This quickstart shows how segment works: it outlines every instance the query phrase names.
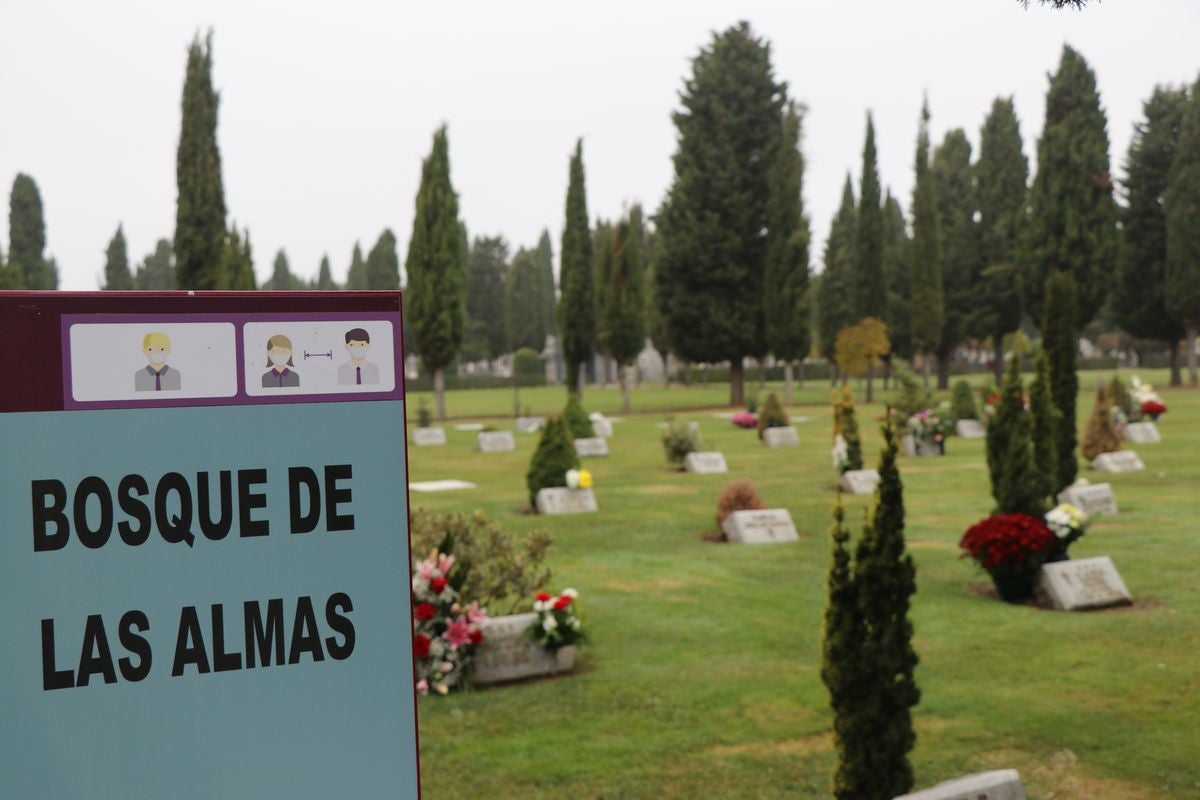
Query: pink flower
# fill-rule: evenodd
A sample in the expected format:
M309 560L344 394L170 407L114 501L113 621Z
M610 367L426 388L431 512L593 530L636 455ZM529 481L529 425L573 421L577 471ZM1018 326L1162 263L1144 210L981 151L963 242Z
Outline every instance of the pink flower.
M428 681L425 679L420 679L416 684L416 689L419 694L423 695L427 695L429 690Z
M453 670L454 666L454 663L450 661L444 661L441 666L444 673L447 673Z
M444 636L451 646L455 648L470 643L471 628L466 619L460 617L450 623Z
M436 568L435 564L429 560L423 560L417 564L417 572L419 577L426 582L428 582L435 576Z
M466 620L473 625L478 625L487 618L487 614L486 609L480 609L477 602L472 602L470 607L466 611Z
M438 553L436 567L442 576L448 576L455 561L453 556Z

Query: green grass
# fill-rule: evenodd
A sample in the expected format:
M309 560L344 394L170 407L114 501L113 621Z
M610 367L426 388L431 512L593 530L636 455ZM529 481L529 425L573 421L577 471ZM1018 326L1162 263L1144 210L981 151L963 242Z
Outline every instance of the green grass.
M555 535L552 588L577 587L591 637L571 677L424 699L419 704L423 790L426 798L824 798L833 761L827 693L819 677L830 507L836 500L826 385L812 383L799 399L817 405L789 409L812 419L797 424L801 448L771 450L706 410L675 415L700 421L705 442L726 454L729 476L696 476L668 471L659 441L661 413L630 414L617 424L608 459L591 459L600 514L539 518L519 511L527 500L523 477L536 437L518 434L516 453L474 453L473 434L449 429L445 448L409 448L413 481L457 477L480 484L473 492L411 495L413 504L444 511L484 510L513 531L545 526ZM910 547L919 571L913 609L922 701L914 711L919 741L912 756L919 788L977 769L1017 767L1031 798L1200 798L1200 670L1200 582L1196 576L1196 491L1200 484L1200 392L1164 392L1170 412L1159 422L1163 443L1138 446L1146 471L1110 477L1122 513L1098 521L1071 550L1075 557L1109 554L1139 603L1133 610L1065 614L1011 606L979 596L988 579L958 555L957 540L991 506L982 442L951 439L944 459L902 459ZM803 538L794 545L741 546L707 543L718 494L729 479L751 478L768 504L788 507ZM635 392L634 409L723 404L726 385ZM459 417L511 415L511 395L480 390L449 395L448 410ZM882 441L871 419L883 412L880 404L858 407L870 462ZM564 396L558 388L522 391L535 412L556 411ZM596 388L584 395L588 410L616 411L619 393ZM1091 390L1103 374L1082 375L1079 422L1091 411ZM852 496L848 519L861 519L870 499ZM1165 375L1144 372L1142 377L1165 385Z

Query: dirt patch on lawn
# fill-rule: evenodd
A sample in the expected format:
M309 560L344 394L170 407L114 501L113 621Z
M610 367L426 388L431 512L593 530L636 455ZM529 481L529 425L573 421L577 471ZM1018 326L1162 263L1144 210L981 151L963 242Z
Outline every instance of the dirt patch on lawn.
M1097 609L1086 609L1083 613L1123 613L1156 609L1162 605L1161 599L1149 596L1135 597L1132 604L1114 606ZM981 582L968 582L963 585L967 592L976 596L1001 602L993 584ZM1028 607L1036 610L1051 611L1058 611L1047 604L1040 604L1033 600L1022 603L1014 603L1009 605Z

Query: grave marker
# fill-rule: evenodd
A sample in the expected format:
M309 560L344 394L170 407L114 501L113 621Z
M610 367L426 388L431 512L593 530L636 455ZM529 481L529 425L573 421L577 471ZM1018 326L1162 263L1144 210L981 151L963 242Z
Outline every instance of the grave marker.
M938 784L930 788L896 797L892 800L1027 800L1018 772L1014 768L977 773Z
M511 431L482 431L477 434L477 447L480 452L490 453L495 452L506 452L515 450L515 441Z
M409 484L409 488L414 491L423 492L437 492L458 490L473 489L477 488L476 484L456 479L439 480L420 482L413 482Z
M594 437L590 438L574 439L574 446L577 453L581 458L595 457L603 457L609 455L607 440L601 437Z
M541 417L519 417L516 421L516 428L519 433L536 433L540 431L545 419Z
M419 446L436 446L445 445L447 441L446 435L444 429L440 427L429 427L425 428L415 428L412 433L412 437L414 445Z
M1118 451L1098 455L1092 462L1093 469L1099 472L1120 473L1143 470L1145 466L1135 451Z
M572 671L577 650L574 645L565 646L552 653L528 638L525 632L536 621L537 613L531 612L485 619L479 626L485 638L475 652L473 664L473 681L480 686L538 676L552 675Z
M709 452L689 452L685 458L685 468L687 472L699 474L720 474L729 472L723 453L714 451Z
M1147 421L1127 424L1123 432L1124 439L1132 443L1139 444L1148 444L1161 442L1161 437L1155 423Z
M598 512L598 505L594 495L592 489L571 489L563 487L555 487L539 489L536 499L536 505L539 513L550 515L555 515Z
M603 418L591 420L593 429L597 437L611 437L613 434L613 428L610 420Z
M965 439L978 439L986 437L986 428L981 421L972 419L963 419L956 422L955 426L956 434Z
M730 542L752 544L798 541L798 534L787 509L777 508L775 509L745 510L732 512L722 524L722 529Z
M851 494L870 494L874 492L880 479L878 471L874 469L867 470L850 470L843 473L841 479L841 485L843 490Z
M1038 579L1037 594L1046 600L1057 610L1071 611L1106 607L1133 603L1129 592L1108 555L1091 558L1048 563L1043 565Z
M1069 486L1057 495L1057 500L1061 503L1070 503L1089 515L1104 514L1118 514L1118 507L1110 483L1098 483L1096 484L1080 484Z
M797 434L795 428L788 426L781 427L767 428L763 430L763 441L769 447L795 447L799 445Z

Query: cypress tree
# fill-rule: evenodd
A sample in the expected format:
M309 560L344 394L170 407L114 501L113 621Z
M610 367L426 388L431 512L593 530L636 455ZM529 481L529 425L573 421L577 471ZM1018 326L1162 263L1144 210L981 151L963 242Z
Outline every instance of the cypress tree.
M228 231L221 262L222 282L224 287L231 290L252 291L256 289L257 284L254 272L249 234L246 230L244 241L235 225ZM291 289L290 273L281 279ZM276 283L274 287L281 289L286 288Z
M1102 381L1097 387L1093 411L1086 424L1080 452L1090 461L1103 453L1116 452L1122 448L1122 438L1115 425L1112 414L1112 403L1108 395L1107 387Z
M353 248L351 261L348 270L345 288L348 290L363 290L368 289L368 285L366 267L366 263L363 257L360 245L356 240Z
M763 294L769 220L770 176L787 89L773 75L769 44L756 36L745 21L715 36L692 62L693 71L680 94L682 109L673 115L678 134L674 163L674 178L660 221L663 253L656 265L660 307L667 321L671 341L684 360L703 362L730 361L730 404L744 403L743 358L766 353Z
M581 367L591 356L595 346L596 324L593 279L593 240L589 229L584 168L582 157L582 141L578 140L569 168L569 184L566 199L565 224L562 236L560 278L561 296L557 307L558 325L561 336L561 345L567 371L567 389L569 394L582 394Z
M613 270L614 252L614 230L612 224L602 219L597 219L593 235L593 270L592 283L595 293L596 334L595 339L595 351L607 357L610 355L607 349L607 341L606 320L603 313L609 288L609 281ZM604 382L605 378L601 375L596 375L593 382Z
M556 335L558 331L556 315L556 289L553 265L553 251L549 231L543 230L538 243L536 252L539 268L542 277L541 294L542 306L541 317L546 335ZM543 341L536 347L539 351L545 346Z
M2 248L0 248L0 290L10 290L20 288L20 282L15 271L11 269L9 265L4 258Z
M1125 163L1127 203L1122 214L1122 234L1115 284L1110 297L1115 318L1122 328L1135 337L1161 341L1169 345L1171 361L1171 385L1181 385L1178 342L1185 334L1181 321L1167 311L1165 277L1166 251L1166 215L1163 200L1169 187L1169 173L1177 148L1187 96L1186 89L1172 89L1158 86L1143 107L1144 120L1137 123Z
M652 346L659 355L663 362L664 385L669 386L670 374L668 361L671 348L666 320L658 303L658 284L655 266L659 258L661 237L652 233L646 237L648 260L646 271L646 305L645 309L646 331Z
M979 259L978 227L974 218L977 208L971 162L971 147L963 130L956 129L947 133L941 146L935 150L931 167L935 188L941 239L941 263L943 295L943 316L941 334L937 349L938 363L938 389L948 389L950 362L954 352L967 337L969 330L969 318L978 299Z
M579 468L580 461L573 444L567 425L561 417L550 417L543 425L537 447L532 457L526 478L530 496L530 504L536 508L536 499L538 491L543 488L566 487L566 471Z
M123 228L120 224L106 250L106 260L104 272L105 280L103 290L132 290L134 286L133 277L130 270L126 242L123 232Z
M261 289L273 291L289 291L301 288L299 279L291 272L288 258L285 251L281 248L277 253L273 261L271 278L262 285Z
M832 221L824 252L824 267L817 290L818 335L822 354L832 365L835 361L835 344L838 331L855 321L852 303L855 231L857 214L851 181L847 174L840 207Z
M889 189L884 200L883 218L884 268L888 294L888 310L885 318L891 337L892 351L885 359L889 375L892 354L904 359L911 359L913 354L911 323L911 286L909 278L909 266L911 262L911 241L909 237L903 210L898 200L892 196Z
M1200 329L1200 200L1200 129L1200 80L1193 88L1183 116L1177 149L1170 172L1169 186L1165 197L1166 219L1166 266L1165 271L1168 311L1183 324L1186 332L1186 350L1190 384L1195 386L1198 382L1195 342Z
M1061 416L1056 432L1057 470L1056 492L1073 483L1077 476L1078 464L1075 452L1077 443L1076 402L1078 391L1078 379L1075 368L1077 348L1076 319L1074 315L1078 307L1075 282L1070 273L1053 271L1047 281L1044 319L1042 326L1043 347L1046 351L1050 371L1051 391L1055 407Z
M182 123L177 155L177 186L178 192L174 246L175 252L177 289L224 289L220 272L220 261L226 237L226 210L221 172L221 162L216 136L219 99L212 85L212 31L202 42L197 35L190 46L182 98Z
M1079 326L1089 323L1106 299L1111 283L1117 251L1117 221L1109 163L1105 114L1100 105L1094 74L1078 52L1065 45L1057 73L1053 75L1046 101L1046 120L1038 146L1038 168L1029 197L1030 217L1026 240L1027 257L1022 266L1022 291L1025 308L1035 320L1042 317L1047 281L1051 271L1068 271L1074 279L1077 306L1075 318Z
M175 288L174 270L172 244L168 239L158 239L154 252L146 256L137 269L135 280L136 288L140 290L167 290Z
M458 198L451 184L447 134L444 126L434 134L432 151L424 163L405 268L409 283L411 323L417 349L427 369L433 376L438 419L445 420L444 385L444 370L458 352L463 336L465 270L464 232L458 217ZM368 276L375 276L368 263ZM394 288L399 288L398 273Z
M1004 446L1002 475L997 496L997 514L1023 513L1040 519L1047 510L1046 495L1042 494L1043 476L1034 462L1031 415L1022 408L1015 414Z
M331 267L328 255L323 254L319 267L315 288L326 291L335 290L339 288L332 277Z
M944 302L941 267L941 250L935 181L929 167L928 102L923 105L916 151L914 195L912 205L913 225L912 260L910 266L910 287L913 348L921 356L925 386L928 387L930 359L940 345L944 315Z
M400 286L399 263L397 251L397 241L394 233L386 227L368 254L362 272L365 282L364 288L370 290L398 290ZM410 290L412 287L412 273L409 272ZM410 303L414 300L410 297Z
M509 267L509 247L503 237L475 237L467 259L465 293L466 320L463 347L464 357L472 361L484 359L491 361L508 351L508 339L505 321L506 274ZM540 309L537 319L541 321Z
M512 349L529 348L539 350L544 345L545 335L539 310L541 279L536 253L520 248L509 265L505 286L505 303L507 323L507 342Z
M1058 429L1061 423L1061 415L1054 403L1052 394L1050 366L1047 352L1044 348L1039 351L1036 361L1036 374L1029 391L1030 412L1032 416L1032 431L1034 462L1039 474L1039 497L1053 499L1056 495L1058 475L1057 462L1058 458L1057 443Z
M855 269L855 318L874 317L882 319L887 315L887 288L883 267L883 255L881 190L878 172L874 130L872 118L868 111L866 135L862 161L862 169L856 232Z
M786 106L770 181L768 244L764 280L764 314L767 342L771 352L785 364L785 404L792 404L793 363L805 359L811 345L809 304L809 227L802 199L804 161L800 148L802 120L801 109L792 101Z
M48 290L56 287L56 281L52 280L44 254L46 239L42 202L37 185L31 177L22 173L15 177L10 195L8 268L18 285L14 287L29 290Z
M980 155L975 170L980 223L981 275L974 289L974 315L970 327L976 336L992 339L995 381L1000 384L1004 362L1004 337L1018 328L1021 317L1017 262L1027 197L1028 162L1023 152L1018 120L1010 97L995 99L981 131Z
M834 435L841 435L846 444L846 464L845 471L862 469L863 462L861 438L856 419L853 392L849 386L843 386L840 390L835 388L833 392L834 422Z
M1021 380L1019 353L1014 352L1001 385L1000 399L995 410L995 414L988 424L986 434L986 454L993 497L1000 502L1008 442L1012 436L1017 417L1024 412L1024 392Z
M629 368L645 345L643 223L641 205L634 205L627 216L619 221L613 232L612 265L604 295L604 305L602 313L603 348L618 364L624 414L630 412Z
M562 416L572 439L591 438L595 437L594 428L578 397L574 395L569 395Z

